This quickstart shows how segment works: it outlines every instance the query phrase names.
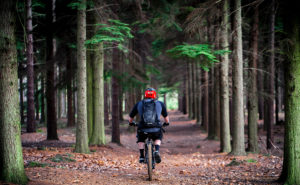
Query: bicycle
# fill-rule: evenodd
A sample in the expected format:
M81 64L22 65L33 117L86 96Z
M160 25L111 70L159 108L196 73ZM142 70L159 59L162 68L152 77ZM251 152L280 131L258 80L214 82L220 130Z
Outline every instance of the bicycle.
M144 163L147 164L147 168L149 179L149 181L152 181L152 177L153 169L155 169L155 163L154 152L154 144L152 139L151 138L151 134L156 133L160 131L162 131L159 129L162 129L163 132L165 132L163 128L146 128L141 130L143 131L146 136L147 134L147 139L145 140L144 151L145 152L144 154L145 158ZM163 126L164 127L168 126L169 125L164 123ZM137 125L134 121L133 126L137 126Z

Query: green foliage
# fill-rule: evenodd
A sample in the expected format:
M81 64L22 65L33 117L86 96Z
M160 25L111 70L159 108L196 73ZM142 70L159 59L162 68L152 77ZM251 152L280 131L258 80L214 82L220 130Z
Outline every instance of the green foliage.
M213 50L212 46L207 44L197 44L193 45L187 44L181 44L183 45L178 45L171 49L167 50L167 51L172 57L176 58L180 58L184 57L192 59L198 59L201 57L205 57L208 62L212 64L218 62L216 55L224 55L225 53L229 53L232 51L226 50ZM209 70L208 65L201 65L200 63L200 66L205 70Z
M159 39L160 38L156 39L156 40L152 42L152 48L153 54L156 58L157 57L162 54L163 48L165 47L165 43L163 39Z
M56 154L55 157L51 158L51 161L54 162L76 162L76 160L71 158L72 156L71 154L67 153L66 155Z
M85 4L81 2L83 1L81 0L73 0L72 2L68 4L68 8L69 7L72 9L83 10L89 8L93 8L94 6L94 4L92 0L87 0Z
M258 161L254 159L246 159L245 161L249 163L256 163Z
M45 167L50 165L47 163L42 163L35 161L30 161L27 166L28 167Z
M100 23L94 25L98 27L95 35L90 39L85 42L86 45L90 45L97 44L103 42L110 45L117 43L118 45L118 49L126 53L128 50L124 45L124 44L128 38L129 39L133 38L133 35L131 33L131 29L128 24L124 23L119 20L114 20L110 19L109 21L108 19L108 24L104 24Z
M235 157L230 163L225 166L238 166L244 162L242 161L237 161Z

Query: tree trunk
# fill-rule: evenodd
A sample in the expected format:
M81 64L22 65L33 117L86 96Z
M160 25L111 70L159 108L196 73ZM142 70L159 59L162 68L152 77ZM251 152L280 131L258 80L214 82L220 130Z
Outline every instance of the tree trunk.
M41 92L40 90L41 94L41 116L40 123L44 123L45 121L45 87L44 76L42 73L41 78Z
M257 83L257 72L258 50L258 36L259 14L259 10L258 5L256 5L254 11L254 19L252 31L252 60L250 60L250 64L249 67L251 68L249 73L250 77L249 87L248 91L249 95L248 102L249 107L248 108L248 151L252 152L257 153L259 152L258 141L257 125L258 117L258 104Z
M103 75L104 69L104 57L103 44L101 43L95 47L96 50L93 64L94 71L93 76L94 90L93 88L94 102L94 125L92 137L91 136L90 143L92 145L102 145L106 144L105 134L104 119L104 73Z
M220 110L221 134L220 132L221 137L220 142L221 140L221 152L227 152L227 153L231 151L230 134L230 123L229 102L229 84L228 80L229 66L229 56L226 52L222 57L221 59L220 74ZM225 50L229 50L228 36L229 18L229 0L225 0L223 6L222 32L221 33L221 49Z
M267 149L270 149L274 146L272 145L273 139L273 133L272 133L274 122L274 94L275 88L274 84L275 68L275 22L275 2L276 1L272 0L271 4L270 27L270 35L269 46L270 54L268 70L270 74L268 79L268 94L270 97L266 99L267 101L267 113L266 117L268 117L266 124L267 128L267 142L266 140L267 145Z
M55 43L53 39L53 24L54 18L53 13L55 5L55 0L50 0L46 2L47 15L46 13L47 25L47 33L46 38L47 50L46 54L47 66L47 78L46 87L47 109L47 140L58 140L57 129L56 107L56 99L55 80L55 74L54 69L55 71L54 63L55 63L54 59L55 53L54 45Z
M119 120L122 121L124 120L123 115L123 91L121 86L122 86L120 83L119 92Z
M197 107L196 92L196 67L195 62L194 60L191 64L192 76L192 98L193 114L193 119L196 119Z
M241 0L235 0L234 26L234 54L233 77L233 132L233 146L231 154L236 155L245 155L244 130L244 122L243 99L243 59L242 36L242 28L241 5Z
M280 103L279 101L280 97L279 84L278 85L279 77L279 70L276 69L276 66L275 69L276 70L275 75L275 122L277 126L279 123L279 119L280 105L279 107Z
M287 46L285 47L285 51L287 56L287 60L285 62L285 83L286 87L285 96L285 120L284 153L284 157L282 173L280 179L284 181L284 184L292 185L293 184L300 184L300 148L299 144L300 136L300 98L299 100L300 92L300 82L299 84L300 76L300 23L299 18L300 14L297 6L291 6L292 1L284 1L282 6L284 10L284 30L289 41Z
M192 100L193 101L192 80L192 69L190 61L189 60L187 64L188 78L188 101L189 109L188 114L190 119L191 118L192 120L193 116L193 104Z
M38 90L39 82L37 77L35 84L35 120L39 120L40 119L39 112L39 106L40 108L39 101L39 96L40 92L39 94L39 88Z
M209 89L208 84L209 86L208 77L208 73L206 70L204 73L203 85L204 84L203 107L203 125L206 131L208 132L209 116Z
M71 52L71 50L68 46L66 51L67 53L67 60L66 58L67 65L67 71L66 69L67 77L67 117L68 121L67 122L67 126L70 127L75 126L75 120L73 106L73 95L72 82L73 70Z
M94 52L92 51L87 51L87 121L88 131L88 135L89 141L91 137L93 132L94 122L94 103L93 84L93 75L94 73L93 68L94 56Z
M188 75L184 74L183 83L183 90L182 105L182 110L183 114L187 114L187 91L186 76Z
M264 90L264 76L262 72L263 71L258 71L257 78L258 78L257 81L258 88L257 86L259 96L258 97L258 105L259 119L264 119L264 98L263 94ZM258 61L258 68L259 70L263 70L263 63L262 61Z
M210 78L209 85L209 116L208 135L208 139L216 139L215 126L215 102L214 85L214 68L211 68L210 72L209 73L209 80Z
M120 137L119 118L119 81L116 75L118 74L119 70L119 52L117 48L117 44L113 45L115 46L113 50L112 65L112 70L114 73L112 77L112 87L111 91L112 97L111 96L112 108L112 142L120 144Z
M109 109L110 109L108 101L109 101L109 91L108 93L109 89L108 84L110 82L106 81L104 83L104 98L105 96L104 101L104 123L105 125L109 125Z
M201 70L199 66L197 65L195 65L196 71L197 72L196 75L196 97L197 107L196 111L197 109L196 116L197 120L197 124L200 125L202 124L201 109L202 108L201 105L202 101L200 100L202 100L201 83Z
M0 108L0 172L0 180L9 183L22 184L26 184L28 180L25 173L23 159L21 141L21 135L19 106L18 83L18 67L15 34L15 23L16 1L13 0L9 1L0 1L0 25L1 29L0 40Z
M23 77L21 74L19 79L20 89L20 109L21 125L25 124L24 123L24 94L23 81Z
M33 45L32 24L32 5L31 0L26 0L27 17L26 26L27 37L27 41L26 45L27 45L26 51L27 61L27 132L36 132L35 118L35 114L34 93L34 62Z
M80 8L78 8L77 13L77 70L77 90L78 88L77 95L77 106L78 112L76 128L76 139L75 152L82 153L89 153L88 141L87 120L87 84L86 79L87 81L86 64L86 49L85 45L86 37L86 0L82 0L80 4Z

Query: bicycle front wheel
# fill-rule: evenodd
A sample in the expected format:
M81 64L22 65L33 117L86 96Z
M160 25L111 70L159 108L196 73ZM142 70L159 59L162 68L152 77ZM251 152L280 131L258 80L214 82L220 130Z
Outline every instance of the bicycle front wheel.
M152 181L152 159L153 161L152 152L152 146L149 142L147 145L147 153L148 157L147 164L148 169L149 181Z

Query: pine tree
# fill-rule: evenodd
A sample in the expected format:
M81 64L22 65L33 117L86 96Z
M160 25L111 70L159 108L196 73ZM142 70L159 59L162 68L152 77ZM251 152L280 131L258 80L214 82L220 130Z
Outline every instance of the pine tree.
M76 139L75 152L82 153L89 153L88 141L87 122L87 97L86 68L86 49L85 45L86 37L86 0L82 0L78 8L77 19L77 67L78 65L77 72L77 109L78 109L76 129Z
M21 140L21 130L20 119L19 104L18 81L17 73L18 69L15 35L15 8L16 0L6 1L0 1L0 26L1 30L0 39L0 116L0 180L18 184L26 184L28 180L25 174L22 151Z

